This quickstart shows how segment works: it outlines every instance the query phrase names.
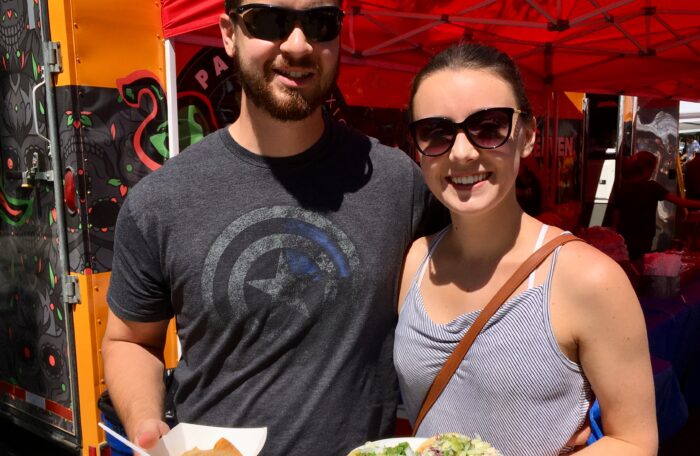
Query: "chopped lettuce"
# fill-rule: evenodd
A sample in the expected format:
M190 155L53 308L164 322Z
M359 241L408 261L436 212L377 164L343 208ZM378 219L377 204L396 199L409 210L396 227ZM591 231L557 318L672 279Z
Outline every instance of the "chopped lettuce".
M395 446L388 447L380 445L374 444L370 442L365 445L355 452L354 451L353 456L415 456L416 454L410 447L407 442L402 442Z
M414 451L410 446L409 442L401 442L396 445L391 445L399 439L389 442L380 441L374 442L368 442L361 447L352 451L348 456L503 456L500 452L494 448L487 442L483 441L479 436L473 438L457 433L444 433L427 440L420 447L420 451Z
M501 454L488 443L482 440L478 437L472 438L455 433L439 434L434 443L420 453L420 456L500 456Z

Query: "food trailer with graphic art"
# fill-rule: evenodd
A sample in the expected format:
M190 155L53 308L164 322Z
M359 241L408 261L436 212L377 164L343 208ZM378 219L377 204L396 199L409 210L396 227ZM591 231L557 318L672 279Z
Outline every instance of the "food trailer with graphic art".
M0 185L0 415L39 435L87 455L106 453L103 433L96 425L100 419L97 400L105 388L101 366L100 343L107 317L105 298L111 267L113 230L118 210L129 190L139 179L160 166L168 155L164 82L164 60L158 2L74 1L21 0L2 2L0 87L4 109L0 125L1 166ZM168 346L170 362L176 357L175 346Z
M111 268L114 228L118 212L129 191L141 178L159 168L169 156L237 117L239 90L232 64L220 47L197 48L181 60L179 90L175 90L174 48L163 45L160 2L139 2L72 0L17 0L0 4L2 22L0 84L4 108L0 128L1 171L0 178L0 417L84 455L108 454L110 448L98 423L105 418L97 404L105 389L100 349L108 312L106 297ZM170 325L165 352L166 367L174 368L178 355L174 324ZM337 90L330 95L326 107L341 121L345 107ZM167 86L171 85L172 100L167 101Z

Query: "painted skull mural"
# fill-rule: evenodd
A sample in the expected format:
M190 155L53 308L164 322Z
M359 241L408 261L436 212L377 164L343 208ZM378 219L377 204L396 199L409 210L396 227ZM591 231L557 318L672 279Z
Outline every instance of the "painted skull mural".
M50 169L47 136L43 86L36 90L36 106L31 92L43 79L41 40L37 19L30 28L30 18L39 18L38 1L31 2L35 10L28 12L26 0L3 0L0 4L0 92L2 99L0 126L0 411L8 406L69 433L74 433L65 308L62 302L58 250L58 235L52 183L40 180L23 182L22 177L34 164L40 172ZM167 156L167 141L163 91L157 77L147 72L136 72L116 82L118 89L83 87L56 87L56 98L60 148L64 169L54 174L64 181L66 217L70 270L86 274L111 270L113 233L117 213L130 188L141 178L161 165Z
M67 199L75 199L76 205L67 204L67 225L71 269L83 273L111 271L113 236L118 212L130 188L145 175L161 166L167 156L166 118L163 91L154 75L139 71L118 82L118 90L99 88L80 87L77 99L68 91L60 91L59 110L60 141L64 167L64 187L75 194L66 192Z
M65 315L61 301L58 265L57 234L55 223L53 189L51 183L36 181L23 187L22 174L36 164L41 172L49 168L48 143L36 133L47 136L43 102L36 105L38 133L34 125L34 105L32 91L43 79L41 36L37 28L39 13L37 1L29 2L34 11L27 11L28 2L7 0L0 3L0 93L3 101L0 126L0 401L68 432L72 432L71 398L66 356L67 348ZM44 398L43 409L31 404L27 397ZM44 99L44 89L36 90L38 100Z

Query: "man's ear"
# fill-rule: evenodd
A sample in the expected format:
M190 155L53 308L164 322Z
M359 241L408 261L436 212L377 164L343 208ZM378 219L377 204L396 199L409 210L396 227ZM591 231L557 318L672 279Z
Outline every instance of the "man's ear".
M235 28L232 20L229 15L225 14L221 14L219 18L219 25L221 33L224 48L226 52L229 57L233 57L235 53Z
M522 149L520 154L521 158L526 158L532 153L536 139L536 120L534 116L526 122L524 127L521 133L524 141L526 141L525 145Z

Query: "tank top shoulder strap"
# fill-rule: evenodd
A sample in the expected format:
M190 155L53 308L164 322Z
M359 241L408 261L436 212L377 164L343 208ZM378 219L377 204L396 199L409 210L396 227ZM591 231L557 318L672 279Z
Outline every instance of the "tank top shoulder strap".
M550 266L546 280L546 287L549 288L553 275L555 267L559 252L562 246L563 245L559 245L554 251L552 255L552 258ZM573 234L569 231L565 231L560 234L560 235L569 234Z
M544 244L544 240L549 227L547 224L543 224L540 230L540 232L534 248L533 252L539 249ZM534 288L535 279L535 275L537 268L530 274L528 281L528 289Z
M444 236L448 231L451 225L448 225L435 235L429 248L428 252L420 264L413 278L412 286L419 286L421 282L433 253L437 246Z

